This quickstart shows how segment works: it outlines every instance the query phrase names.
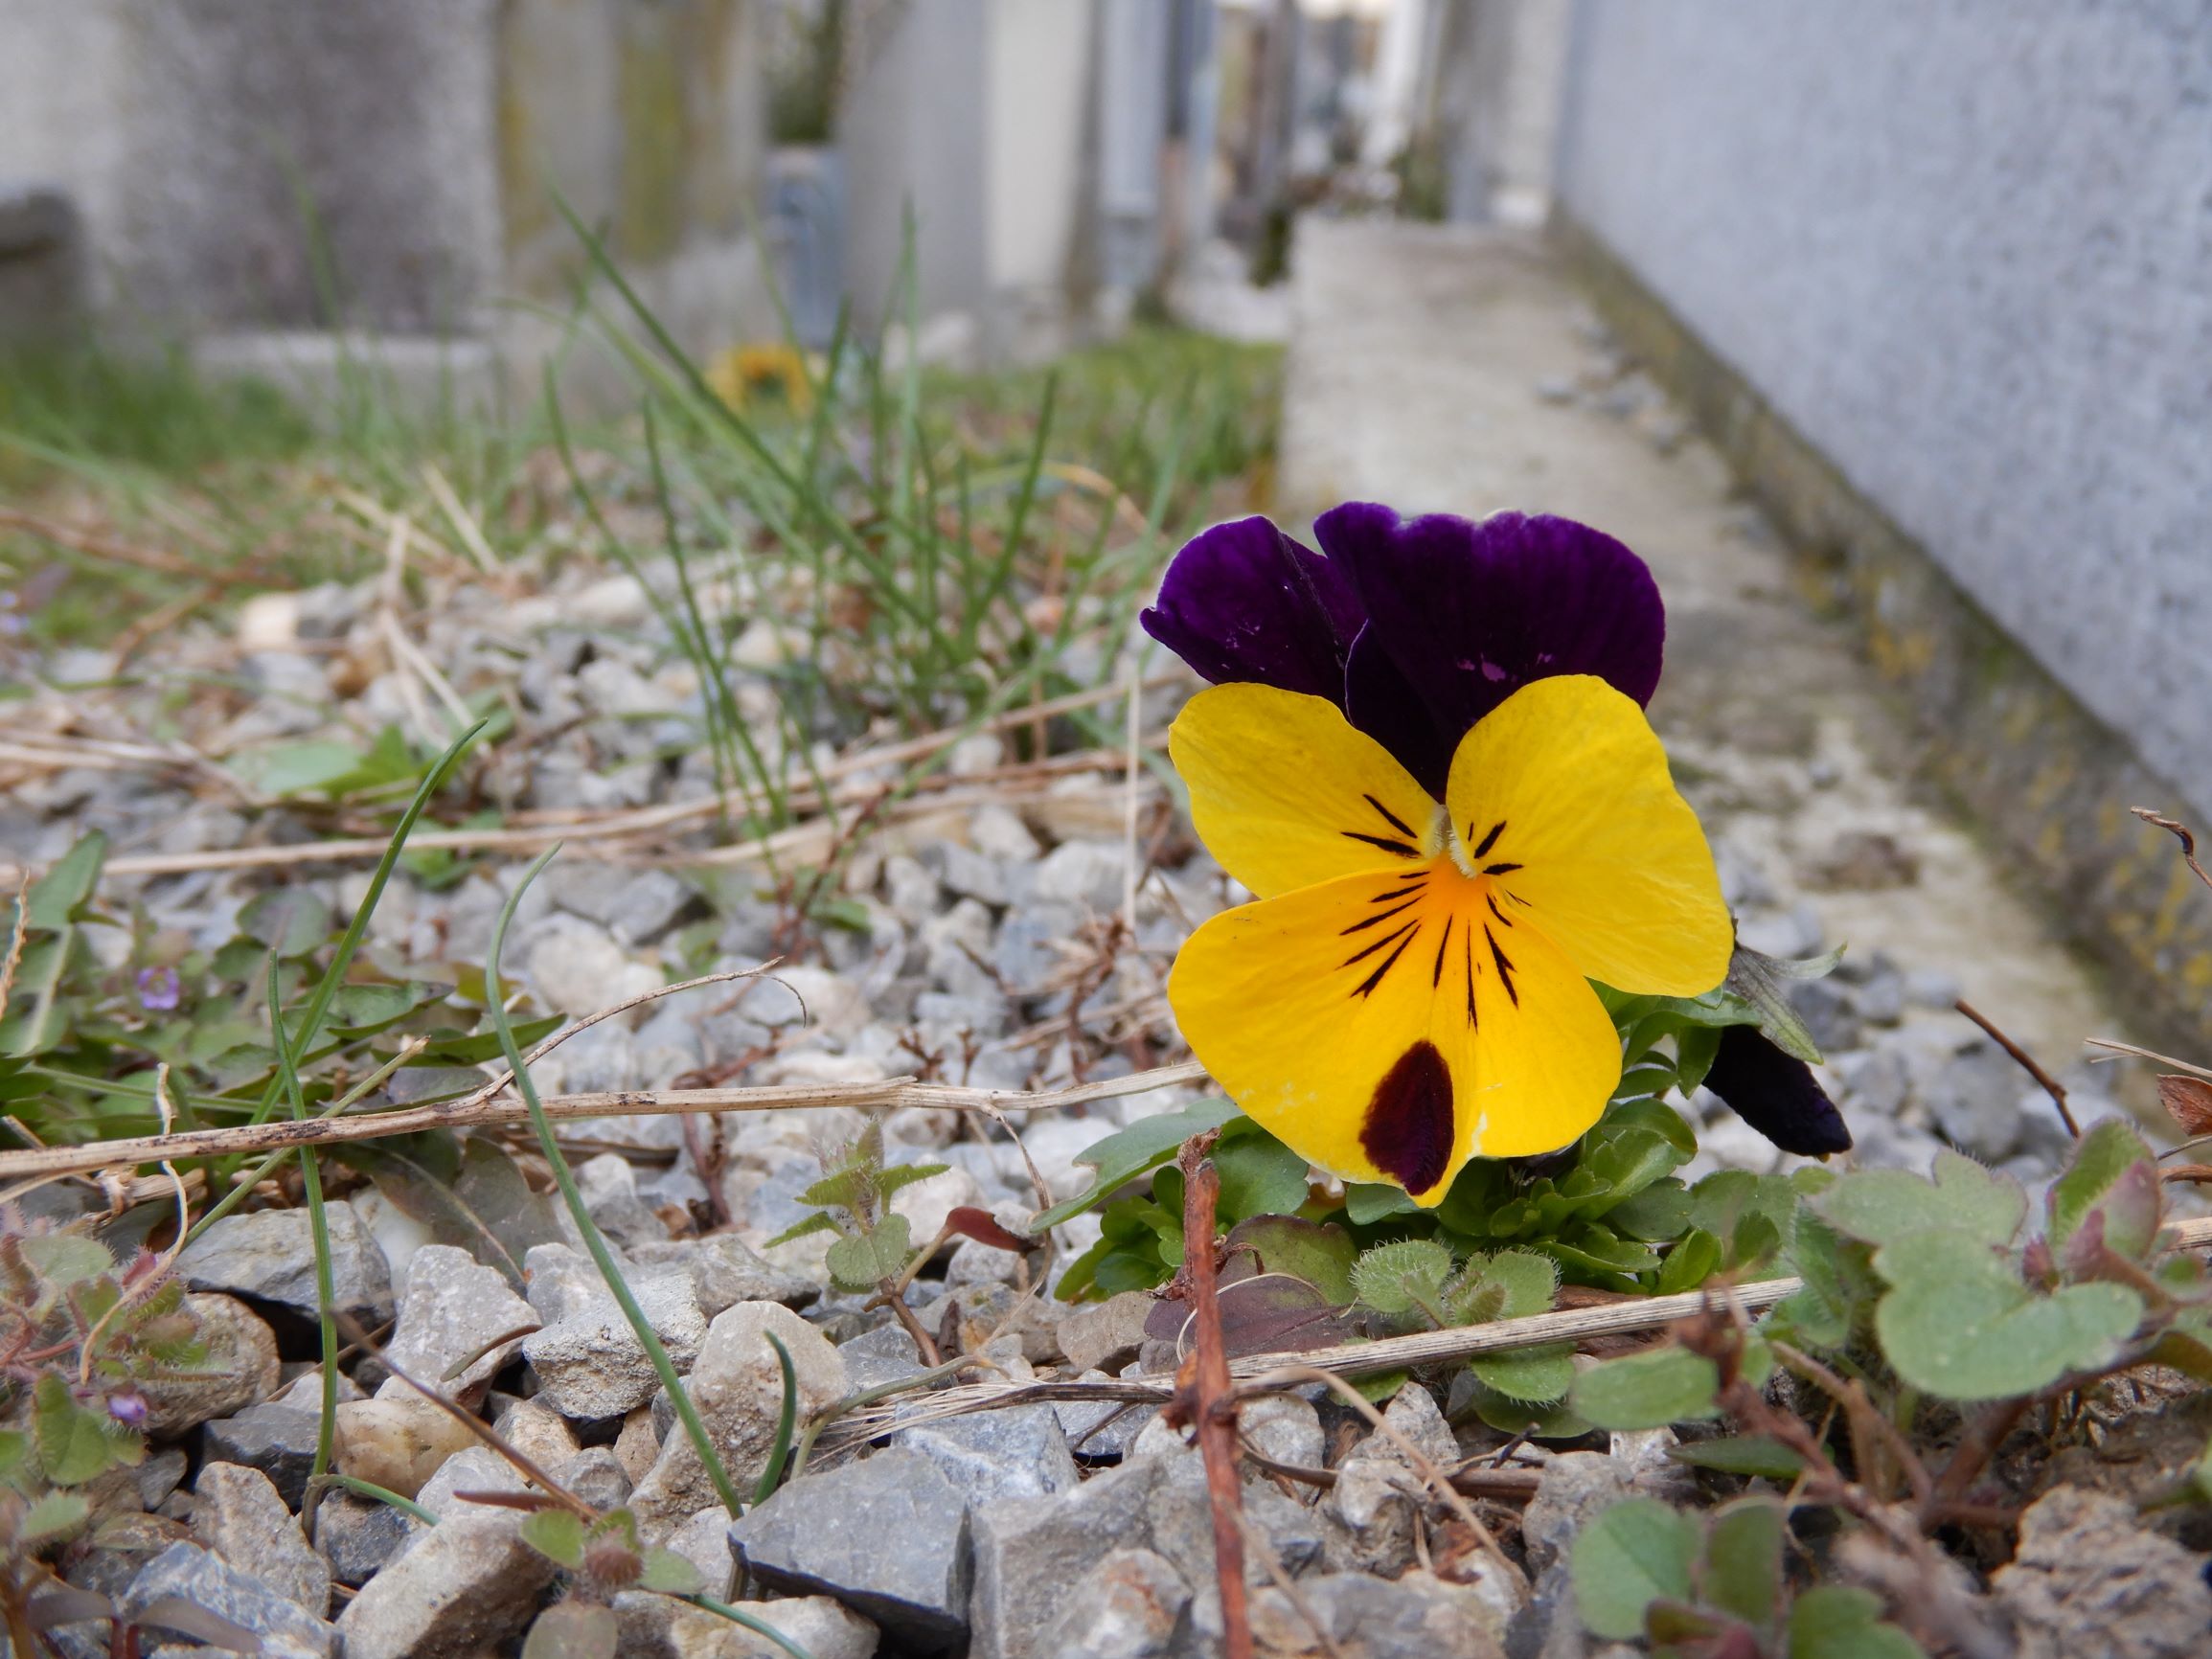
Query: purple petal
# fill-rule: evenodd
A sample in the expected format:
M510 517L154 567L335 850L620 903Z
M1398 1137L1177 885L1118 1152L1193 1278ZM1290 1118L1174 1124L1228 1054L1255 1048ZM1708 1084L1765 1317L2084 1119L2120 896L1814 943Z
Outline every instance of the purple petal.
M1344 666L1353 640L1366 619L1343 572L1260 516L1215 525L1178 551L1164 578L1157 605L1141 614L1145 629L1211 683L1252 681L1327 698L1341 707L1344 701Z
M1449 744L1522 685L1556 674L1594 674L1643 704L1657 687L1663 653L1665 610L1645 561L1613 538L1575 522L1550 515L1497 514L1478 523L1444 513L1404 520L1385 506L1351 502L1323 514L1314 529L1330 562L1343 570L1367 612L1376 648L1391 660L1416 703L1426 710ZM1432 767L1416 775L1442 789Z
M1777 1047L1751 1025L1725 1027L1704 1084L1735 1113L1782 1150L1805 1156L1821 1156L1849 1150L1853 1144L1847 1125L1806 1063Z
M1447 736L1380 646L1372 624L1362 629L1353 643L1345 672L1345 711L1353 725L1382 744L1431 795L1442 801L1458 733Z

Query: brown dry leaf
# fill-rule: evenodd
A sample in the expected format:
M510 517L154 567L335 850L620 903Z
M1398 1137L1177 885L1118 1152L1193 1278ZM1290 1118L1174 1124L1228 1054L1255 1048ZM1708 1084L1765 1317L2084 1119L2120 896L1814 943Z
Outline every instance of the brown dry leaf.
M2212 1134L2212 1083L2184 1076L2164 1073L2157 1078L2158 1094L2162 1104L2186 1135Z

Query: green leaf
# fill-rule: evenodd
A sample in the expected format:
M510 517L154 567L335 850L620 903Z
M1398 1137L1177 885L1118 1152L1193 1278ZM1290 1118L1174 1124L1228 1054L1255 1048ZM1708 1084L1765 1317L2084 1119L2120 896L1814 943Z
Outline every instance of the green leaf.
M1622 1236L1645 1241L1661 1241L1678 1239L1689 1225L1693 1205L1688 1190L1678 1178L1664 1177L1607 1212L1607 1225Z
M2120 1119L2108 1119L2093 1125L2077 1142L2067 1166L2047 1193L2047 1237L2052 1252L2063 1260L2077 1229L2092 1210L2104 1215L2103 1243L2118 1254L2132 1261L2147 1257L2156 1233L2159 1216L2157 1170L2154 1152L2131 1125Z
M1721 1266L1722 1253L1720 1240L1702 1229L1693 1227L1677 1240L1662 1264L1656 1289L1662 1295L1685 1292L1700 1284Z
M329 905L315 890L301 885L268 889L251 899L239 913L239 931L285 959L305 957L325 943L331 934L331 917Z
M1436 1308L1441 1301L1443 1283L1454 1268L1450 1249L1433 1240L1408 1239L1379 1245L1363 1253L1353 1269L1353 1284L1360 1303L1385 1315Z
M1543 1404L1565 1398L1576 1377L1572 1345L1556 1345L1474 1357L1469 1367L1479 1381L1494 1392L1516 1401Z
M49 1492L34 1501L23 1514L16 1528L17 1541L26 1546L35 1546L74 1532L90 1516L91 1507L86 1498L74 1493Z
M1816 958L1795 961L1779 959L1738 945L1734 952L1722 995L1734 997L1755 1010L1761 1032L1779 1048L1811 1065L1822 1064L1822 1057L1808 1029L1790 1005L1783 989L1784 982L1818 979L1832 972L1843 957L1842 946Z
M1779 1441L1767 1436L1745 1436L1688 1443L1668 1448L1667 1456L1676 1463L1719 1472L1788 1482L1794 1479L1805 1466L1801 1456Z
M640 1588L678 1596L697 1594L704 1588L704 1582L696 1566L684 1557L665 1548L654 1548L646 1552Z
M1525 1250L1504 1250L1486 1257L1471 1257L1444 1292L1444 1306L1457 1323L1471 1324L1531 1316L1550 1310L1558 1293L1559 1268L1551 1257Z
M840 1238L827 1252L826 1262L839 1287L852 1291L871 1288L883 1280L894 1278L904 1269L913 1253L907 1217L894 1214L885 1216L871 1232Z
M583 1563L585 1541L585 1524L581 1517L566 1510L542 1510L531 1514L521 1525L520 1535L526 1543L561 1566L573 1570L580 1570Z
M1295 1211L1307 1200L1311 1169L1306 1159L1247 1119L1225 1128L1211 1156L1220 1179L1218 1214L1223 1221L1236 1221L1256 1216Z
M1367 1226L1398 1215L1418 1213L1420 1206L1402 1189L1387 1185L1347 1182L1346 1189L1346 1216L1355 1226Z
M1886 1358L1907 1384L1944 1398L1961 1401L2004 1398L2032 1393L2071 1371L2095 1369L2109 1362L2141 1321L2144 1307L2138 1293L2121 1284L2095 1283L2065 1286L2048 1297L2039 1296L2022 1282L2011 1263L1978 1236L1955 1229L1936 1229L1904 1237L1881 1247L1874 1266L1892 1286L1876 1309L1875 1329Z
M838 1231L834 1222L827 1214L817 1213L806 1217L766 1241L764 1248L777 1246L815 1233Z
M29 927L57 933L72 923L91 898L99 880L108 845L106 834L95 829L82 836L30 888L25 908ZM6 920L11 934L14 909L10 904Z
M1676 1086L1681 1097L1686 1100L1701 1085L1717 1056L1722 1028L1708 1026L1690 1026L1676 1034Z
M1701 1575L1702 1604L1734 1616L1765 1634L1779 1627L1782 1608L1786 1515L1782 1504L1770 1498L1749 1497L1723 1506L1709 1522Z
M1599 1427L1619 1430L1647 1429L1717 1415L1718 1371L1711 1360L1672 1345L1605 1362L1585 1370L1575 1379L1569 1398L1573 1410Z
M93 1239L72 1234L55 1234L21 1238L19 1247L25 1263L51 1287L65 1288L112 1272L116 1266L108 1248Z
M1242 1114L1226 1099L1199 1102L1180 1110L1145 1118L1088 1148L1073 1161L1098 1171L1092 1185L1082 1193L1036 1215L1027 1229L1037 1234L1094 1208L1121 1187L1171 1160L1183 1142L1194 1135L1223 1126Z
M135 1466L143 1458L143 1446L136 1437L117 1429L105 1414L78 1402L64 1379L53 1372L40 1375L34 1391L33 1422L40 1462L49 1482L59 1487L80 1485L118 1466Z
M892 1166L882 1169L875 1175L875 1186L878 1196L884 1199L902 1188L945 1172L950 1167L944 1163Z
M1803 1281L1803 1287L1779 1305L1772 1316L1777 1331L1790 1331L1803 1344L1825 1349L1844 1348L1880 1293L1864 1246L1845 1239L1814 1214L1801 1215L1788 1256L1790 1264Z
M1692 1591L1692 1567L1701 1539L1696 1522L1655 1499L1634 1498L1611 1506L1585 1527L1574 1542L1570 1568L1577 1610L1591 1633L1612 1640L1628 1640L1643 1635L1646 1609L1655 1600L1687 1601Z
M272 746L255 753L233 756L231 769L263 795L282 796L317 792L333 799L414 780L423 769L397 726L385 726L367 749L337 739L316 739Z
M1788 1622L1787 1659L1927 1659L1922 1648L1902 1629L1881 1620L1883 1603L1874 1592L1855 1587L1826 1585L1807 1589L1796 1598Z
M1810 1201L1814 1212L1844 1235L1880 1246L1929 1229L1958 1230L1997 1247L2011 1243L2026 1213L2026 1197L2018 1182L1947 1148L1935 1154L1931 1181L1896 1170L1859 1170L1840 1176L1827 1191Z

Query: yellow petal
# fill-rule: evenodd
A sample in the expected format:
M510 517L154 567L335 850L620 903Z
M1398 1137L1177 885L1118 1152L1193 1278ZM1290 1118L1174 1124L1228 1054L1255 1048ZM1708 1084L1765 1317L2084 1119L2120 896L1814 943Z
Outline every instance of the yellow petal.
M1663 749L1637 704L1595 676L1559 676L1531 683L1515 693L1468 733L1455 752L1446 796L1468 867L1495 880L1508 914L1538 925L1589 977L1628 992L1693 996L1714 989L1725 975L1734 936L1709 848L1694 813L1673 785Z
M1212 687L1189 700L1170 733L1170 754L1190 793L1194 825L1202 842L1228 872L1262 898L1362 871L1405 871L1436 853L1440 840L1437 804L1377 741L1353 728L1338 709L1324 698L1249 683Z
M1194 1052L1243 1110L1312 1163L1348 1179L1400 1185L1425 1205L1439 1202L1469 1157L1531 1155L1566 1146L1596 1122L1620 1077L1618 1035L1576 965L1525 920L1507 918L1488 881L1468 878L1446 857L1404 873L1350 876L1230 910L1207 921L1182 947L1169 983L1170 1003Z

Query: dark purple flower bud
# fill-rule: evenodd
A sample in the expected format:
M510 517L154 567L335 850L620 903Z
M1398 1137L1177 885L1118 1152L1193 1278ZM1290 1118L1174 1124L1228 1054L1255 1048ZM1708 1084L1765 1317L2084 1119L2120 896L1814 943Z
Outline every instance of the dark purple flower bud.
M182 995L181 980L174 967L164 966L140 970L136 980L142 1009L150 1011L172 1011L180 1006Z
M150 1412L149 1401L136 1390L125 1389L115 1392L108 1397L106 1406L109 1417L115 1421L128 1428L140 1428L146 1423Z
M1704 1084L1735 1113L1782 1150L1804 1156L1823 1156L1849 1150L1854 1142L1838 1109L1824 1092L1809 1065L1773 1044L1753 1025L1725 1027Z

